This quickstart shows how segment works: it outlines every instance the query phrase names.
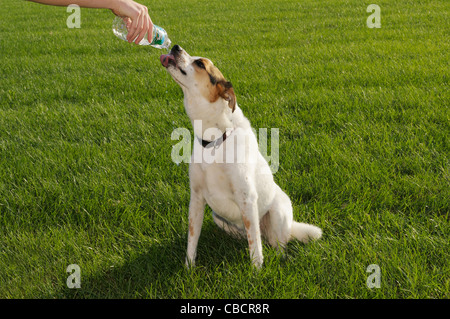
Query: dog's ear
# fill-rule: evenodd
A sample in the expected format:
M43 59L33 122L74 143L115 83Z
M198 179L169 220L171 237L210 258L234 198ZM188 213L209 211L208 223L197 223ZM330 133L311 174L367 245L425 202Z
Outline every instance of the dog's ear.
M232 112L234 112L236 107L236 98L231 82L224 80L222 80L217 82L216 87L217 85L218 95L228 102L229 107L231 108Z

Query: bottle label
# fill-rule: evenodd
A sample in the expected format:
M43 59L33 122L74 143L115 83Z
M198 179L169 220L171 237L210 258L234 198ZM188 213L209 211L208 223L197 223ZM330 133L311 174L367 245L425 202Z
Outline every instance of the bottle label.
M159 26L155 26L156 36L155 34L153 40L151 44L154 45L161 45L164 43L165 39L165 34L164 30L162 30Z

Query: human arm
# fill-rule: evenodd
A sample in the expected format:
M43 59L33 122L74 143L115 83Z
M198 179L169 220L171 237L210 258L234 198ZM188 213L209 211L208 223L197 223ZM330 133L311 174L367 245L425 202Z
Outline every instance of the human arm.
M147 32L148 34L148 39L151 43L153 34L153 24L149 15L147 7L131 0L31 0L31 1L43 4L59 6L67 6L71 4L75 4L81 7L88 8L100 8L111 9L114 14L121 17L130 19L127 24L128 33L127 38L128 42L132 42L134 38L137 45L144 37Z

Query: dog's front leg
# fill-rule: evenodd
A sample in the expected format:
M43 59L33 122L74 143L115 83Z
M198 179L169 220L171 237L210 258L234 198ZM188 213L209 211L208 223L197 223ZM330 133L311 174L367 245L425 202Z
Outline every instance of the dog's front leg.
M200 192L193 189L191 189L191 198L189 208L189 220L188 243L187 248L186 267L189 268L195 266L195 260L197 247L203 221L204 216L205 200Z
M260 228L258 209L257 204L257 193L250 188L242 192L240 207L241 205L242 215L243 213L242 219L246 230L250 253L251 258L253 265L257 268L261 268L263 261L263 256L261 235Z

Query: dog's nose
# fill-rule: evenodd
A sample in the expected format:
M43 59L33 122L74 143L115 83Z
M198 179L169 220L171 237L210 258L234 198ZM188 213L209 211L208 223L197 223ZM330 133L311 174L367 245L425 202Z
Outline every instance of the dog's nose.
M183 52L183 48L181 47L177 44L175 44L170 51L171 54L175 54L175 55L181 52L182 50Z

